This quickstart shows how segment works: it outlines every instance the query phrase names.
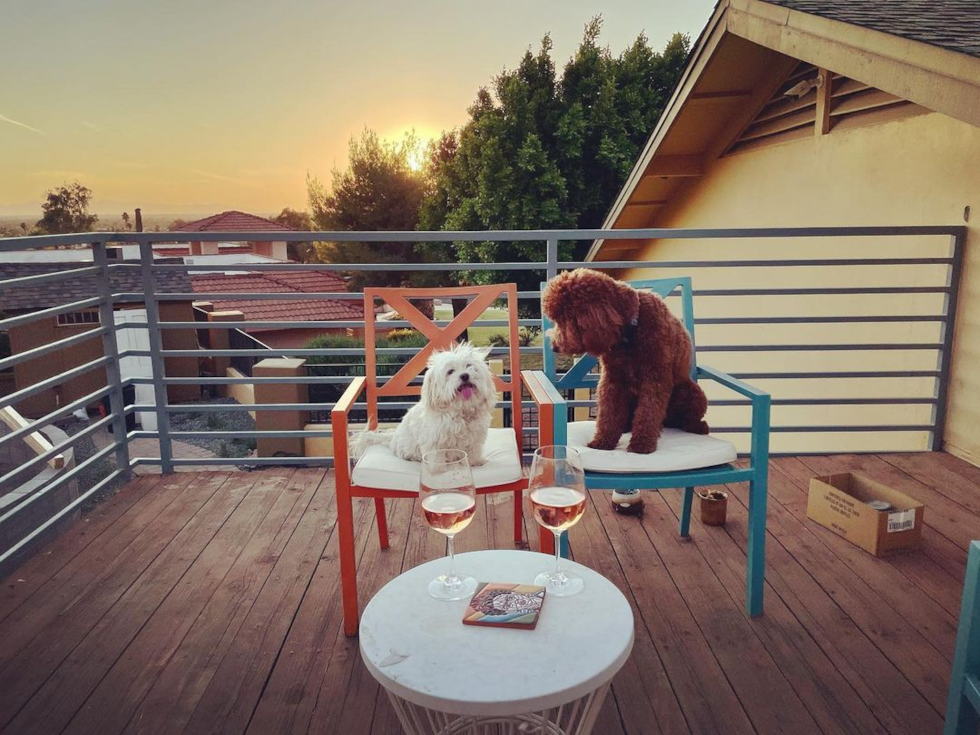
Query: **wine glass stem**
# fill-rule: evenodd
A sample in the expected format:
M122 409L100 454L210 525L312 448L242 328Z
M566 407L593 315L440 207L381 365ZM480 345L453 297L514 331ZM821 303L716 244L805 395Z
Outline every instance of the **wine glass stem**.
M561 532L555 530L554 534L555 538L554 548L555 546L555 571L554 575L556 580L560 580L562 575L560 563L561 557Z
M452 534L447 536L448 540L448 553L450 566L450 570L446 582L447 586L454 586L457 579L455 567L454 546L454 534Z

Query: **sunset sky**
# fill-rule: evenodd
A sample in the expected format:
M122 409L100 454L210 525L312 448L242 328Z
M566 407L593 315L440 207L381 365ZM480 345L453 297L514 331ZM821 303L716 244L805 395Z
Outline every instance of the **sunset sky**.
M207 214L233 207L266 215L285 207L306 208L305 173L329 180L331 167L345 165L348 139L368 125L387 138L399 138L412 127L425 140L462 123L477 90L550 31L559 68L574 50L590 17L601 13L605 20L602 40L617 54L643 30L658 50L675 30L697 36L711 12L714 0L473 0L340 2L331 0L4 0L0 62L4 80L0 111L0 215L37 215L44 191L67 180L77 180L94 190L93 211L112 214L140 206L146 212Z

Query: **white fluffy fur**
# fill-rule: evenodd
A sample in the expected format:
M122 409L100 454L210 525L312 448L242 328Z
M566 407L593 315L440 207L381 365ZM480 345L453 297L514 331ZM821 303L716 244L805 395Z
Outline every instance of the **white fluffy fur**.
M359 458L370 445L389 445L395 455L406 460L419 461L424 453L438 449L459 449L467 452L471 466L484 464L483 450L497 396L492 374L486 362L489 350L477 348L467 342L456 345L449 350L433 353L428 362L428 368L423 379L420 402L411 408L394 431L364 431L354 441L353 454ZM463 375L469 376L468 384L472 387L472 395L467 399L461 391Z

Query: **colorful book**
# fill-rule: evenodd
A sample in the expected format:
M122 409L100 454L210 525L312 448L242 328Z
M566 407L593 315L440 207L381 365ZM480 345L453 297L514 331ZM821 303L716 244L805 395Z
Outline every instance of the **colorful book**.
M532 629L536 626L544 600L546 589L542 586L526 584L496 583L480 583L464 614L463 624L470 625L524 629Z

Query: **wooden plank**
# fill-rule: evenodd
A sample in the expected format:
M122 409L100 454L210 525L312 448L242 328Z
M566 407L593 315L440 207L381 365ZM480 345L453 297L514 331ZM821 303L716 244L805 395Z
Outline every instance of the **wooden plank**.
M880 459L919 481L963 507L964 511L971 515L980 514L980 469L973 466L948 454L939 452L923 452L917 453L879 455Z
M819 733L818 726L756 633L755 628L744 615L742 596L730 597L695 544L679 536L674 516L659 493L649 493L641 525L667 568L701 633L709 643L712 653L720 664L754 727L761 732L774 732Z
M106 672L154 612L166 598L246 496L256 479L253 475L250 482L228 482L221 486L202 507L191 506L195 511L176 535L171 535L162 551L153 539L153 560L120 596L113 592L111 606L106 611L102 595L94 595L73 613L72 625L65 629L73 632L72 643L77 637L74 615L91 615L93 610L99 610L96 626L84 632L84 638L65 653L66 643L56 630L51 632L50 639L58 644L55 648L58 655L57 667L10 723L12 730L23 732L43 732L60 731L75 714ZM154 524L144 538L166 524ZM46 651L42 651L46 660L51 655ZM0 711L11 711L1 706Z
M74 563L65 567L31 598L30 603L22 606L4 621L4 658L0 673L0 683L11 677L17 684L0 692L0 705L25 694L33 679L19 674L18 667L25 661L32 661L31 673L46 666L55 667L96 624L208 500L224 481L224 476L216 476L205 486L192 489L194 475L183 475L171 482L160 482L151 497L111 527L111 532L104 543L95 544ZM71 626L64 626L64 619L71 619ZM56 542L51 553L58 553Z
M613 512L608 502L597 502L593 506L620 563L628 586L633 592L640 614L640 620L661 658L688 725L693 732L754 732L749 718L682 597L663 562L641 525L636 519L625 520Z
M817 90L816 98L815 125L814 129L815 135L820 136L830 132L831 121L830 114L832 104L831 99L833 91L833 74L826 69L819 69L819 77L822 81L821 85Z
M38 455L46 453L54 449L54 445L39 431L35 431L21 437L23 441ZM12 430L18 430L30 426L29 422L11 406L0 408L0 421L7 425ZM62 469L65 463L64 455L59 453L46 461L47 465L53 469Z
M144 698L165 671L176 672L178 679L188 679L221 639L228 626L235 623L236 601L248 605L273 567L269 558L277 546L278 536L304 488L298 485L289 488L292 470L284 476L264 475L252 486L245 498L110 668L69 724L69 729L79 732L106 733L121 732Z
M644 624L638 602L608 539L595 507L597 503L609 504L610 495L605 492L590 493L590 503L580 523L572 530L570 545L574 560L596 570L601 570L603 575L619 588L631 605L635 622L635 640L632 654L613 681L611 697L617 702L624 727L629 732L688 732L689 728L662 659Z
M248 616L267 585L275 585L275 569L308 510L325 474L323 470L299 469L287 481L274 505L190 629L139 703L133 702L130 709L135 709L127 728L144 733L181 730L185 727L216 670L241 632ZM116 704L112 714L114 723L119 723L127 707ZM104 721L101 726L110 732L116 727ZM152 660L159 661L160 655L153 655Z
M704 159L697 155L659 155L654 158L647 167L644 173L644 177L652 176L661 177L697 177L704 174Z
M832 660L811 636L776 590L767 584L764 615L751 620L753 628L822 731L860 735L887 732ZM723 584L734 603L745 614L742 605L744 597L746 556L725 528L702 526L697 512L692 515L692 542L699 550ZM677 493L662 493L663 498L671 509L675 521L680 522L681 496Z
M280 559L281 574L286 576L279 588L265 588L239 635L219 666L188 724L187 732L245 733L254 712L277 706L286 699L294 706L307 695L302 688L310 670L327 660L332 653L326 633L332 620L335 630L340 613L339 592L338 541L335 529L337 516L332 476L327 476L315 503L304 518L306 546L295 551L302 554L302 569L296 570L286 564L295 557ZM370 525L373 503L355 501L355 523L359 530ZM363 551L368 540L366 531L358 534L359 551ZM288 730L289 720L285 717L265 720L279 722L282 730Z
M4 620L55 575L70 564L80 565L83 553L93 541L101 538L101 534L150 492L161 479L161 475L145 475L137 478L97 505L77 522L71 525L49 546L43 551L34 555L7 577L0 588L0 623Z
M835 589L822 586L814 572L823 562L807 552L807 547L793 548L775 521L781 509L777 501L770 504L767 552L767 581L821 650L826 654L889 733L909 733L939 732L943 719L904 674L893 664L835 600ZM747 521L747 487L729 486L730 496L726 529L730 537L745 554Z
M867 581L853 571L811 531L810 524L801 522L777 502L769 508L768 530L807 570L815 581L823 588L836 605L887 658L929 703L937 714L943 711L946 691L945 678L948 674L948 660L912 625L888 606ZM740 485L732 488L732 497L746 506L747 488ZM789 481L778 473L770 473L770 488Z

